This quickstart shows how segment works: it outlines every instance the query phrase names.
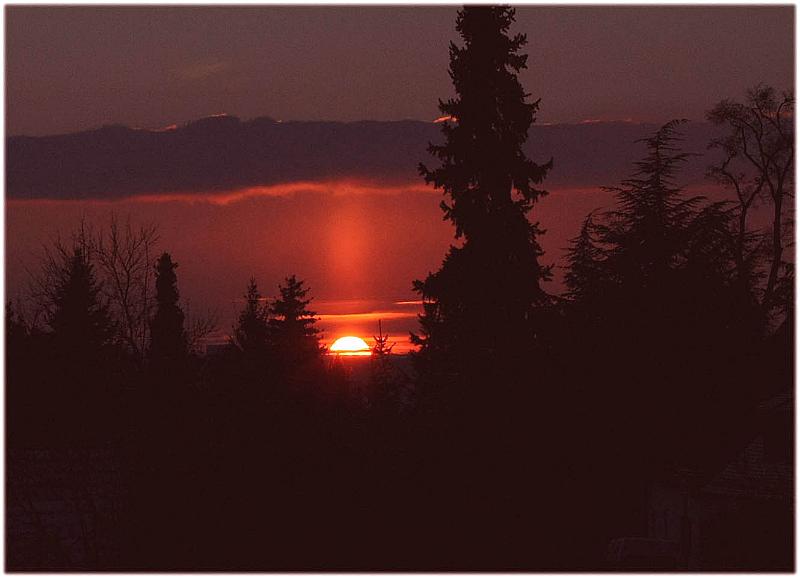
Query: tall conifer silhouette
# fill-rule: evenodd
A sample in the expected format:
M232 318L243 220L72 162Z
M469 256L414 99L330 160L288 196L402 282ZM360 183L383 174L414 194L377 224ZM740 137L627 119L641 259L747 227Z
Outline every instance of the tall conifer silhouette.
M688 247L689 233L703 199L699 197L686 197L675 181L676 173L692 154L680 151L679 144L682 138L677 128L685 121L673 120L663 126L650 137L642 141L647 147L647 155L636 163L636 173L617 187L606 189L615 193L619 208L609 213L603 241L612 247L609 262L622 285L644 297L646 291L662 289L668 272L685 264L685 251Z
M269 312L269 306L263 300L255 279L251 277L245 297L246 302L244 308L239 315L238 322L234 329L233 343L242 353L249 357L264 356L267 352L269 336L269 326L268 322Z
M422 360L427 358L445 374L472 373L464 361L496 358L511 357L528 348L534 335L531 322L534 309L547 299L539 284L550 272L538 262L542 253L536 237L542 231L526 217L538 198L547 193L535 187L543 180L553 161L540 166L528 159L522 149L540 101L530 102L516 75L526 67L527 56L519 52L526 42L525 34L508 35L515 9L502 6L467 6L459 11L455 27L463 39L463 46L450 45L450 73L457 96L438 105L449 120L442 125L445 144L429 146L429 151L440 163L435 169L420 163L419 170L427 182L442 190L446 198L441 204L445 218L456 226L456 238L464 241L460 247L451 246L440 270L413 285L423 298L425 311L421 318L422 332L411 339L422 347Z
M179 304L179 294L175 269L179 266L172 259L169 253L163 253L156 263L156 296L157 308L151 324L151 342L150 351L151 359L155 362L164 362L181 360L187 353L186 335L184 328L184 314Z
M742 302L736 263L736 228L728 204L688 195L677 182L678 171L691 155L681 149L680 120L668 122L643 141L647 151L632 176L618 186L606 188L616 194L617 208L596 216L590 215L570 248L567 278L574 332L569 336L569 343L582 345L582 363L592 368L589 374L574 381L602 383L599 389L619 402L609 410L626 436L612 443L631 452L641 451L636 434L647 437L653 449L653 467L661 467L669 460L679 463L707 459L709 440L704 432L712 423L719 431L735 422L734 413L754 401L755 380L740 379L751 370L742 364L747 348L759 339L760 321L755 303ZM626 351L626 360L604 374L599 368L620 351ZM671 428L680 417L681 428Z
M603 286L607 276L604 264L605 255L602 247L598 245L596 226L593 219L593 213L590 213L583 222L578 236L571 240L571 244L567 254L566 274L564 279L567 290L566 296L574 302L578 302L587 306L596 301L603 291Z
M54 336L57 349L74 356L80 351L92 355L97 355L103 347L110 342L113 332L106 305L101 298L101 286L98 282L87 249L76 246L71 256L65 259L54 289L52 308L47 320Z
M319 331L315 326L316 320L316 313L307 308L313 299L307 297L310 288L304 287L304 282L293 275L285 279L285 285L279 286L280 296L270 307L270 313L273 317L269 320L272 336L273 346L280 359L290 368L294 364L302 363L313 360L318 357L321 352L319 337Z
M108 311L108 306L102 295L102 284L96 277L91 246L82 232L74 238L72 248L60 246L57 257L50 261L49 274L51 302L46 317L51 333L47 336L51 347L47 352L47 363L40 369L47 392L48 405L56 411L38 424L46 438L63 442L80 440L84 443L110 436L108 425L115 422L113 406L119 380L112 378L113 367L119 360L115 346L116 341L115 328Z

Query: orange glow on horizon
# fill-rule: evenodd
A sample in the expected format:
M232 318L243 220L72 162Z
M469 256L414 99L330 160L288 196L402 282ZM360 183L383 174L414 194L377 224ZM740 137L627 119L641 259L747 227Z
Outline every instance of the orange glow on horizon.
M318 318L322 321L338 323L351 321L356 323L360 322L373 321L392 319L408 319L417 317L418 312L414 311L409 312L399 311L371 311L373 312L355 313L327 314L319 314Z
M149 129L147 129L151 132L155 132L157 133L164 132L168 132L177 130L178 126L177 124L171 124L166 126L157 128Z

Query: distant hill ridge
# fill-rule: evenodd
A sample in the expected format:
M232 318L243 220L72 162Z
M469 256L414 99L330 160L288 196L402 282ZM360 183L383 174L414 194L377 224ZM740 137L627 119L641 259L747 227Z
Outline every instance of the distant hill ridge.
M217 115L162 129L144 129L113 125L74 133L39 137L17 136L7 137L7 197L27 199L114 199L144 194L228 191L248 187L297 181L348 178L392 184L421 182L416 169L418 162L431 160L426 151L428 142L440 142L442 138L438 124L413 120L336 122L332 121L278 121L267 116L244 121L235 116ZM538 163L554 158L554 168L544 184L545 188L585 187L614 184L631 173L632 163L642 155L642 145L635 142L651 133L657 125L620 122L532 125L526 151ZM703 154L715 129L706 123L685 124L687 150ZM684 182L700 182L709 158L693 158L684 174Z

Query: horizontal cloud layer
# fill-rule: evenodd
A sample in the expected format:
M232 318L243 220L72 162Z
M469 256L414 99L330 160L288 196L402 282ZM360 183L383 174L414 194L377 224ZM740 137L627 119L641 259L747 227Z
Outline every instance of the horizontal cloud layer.
M244 122L234 116L220 115L195 121L184 126L155 130L110 126L78 133L43 137L14 136L7 139L7 196L18 199L117 199L148 195L207 195L226 194L231 201L230 192L271 186L275 193L294 191L296 187L279 187L286 183L331 181L360 184L354 190L380 182L382 187L422 182L416 171L419 161L428 161L427 144L442 141L438 124L414 121L382 122L282 122L264 117ZM630 174L632 164L642 153L642 144L635 142L653 131L656 126L626 122L533 126L526 146L532 159L542 162L554 158L554 168L546 182L546 187L591 187L611 185ZM702 123L687 124L687 150L703 153L712 134L712 127ZM693 158L684 174L685 182L699 182L709 159Z

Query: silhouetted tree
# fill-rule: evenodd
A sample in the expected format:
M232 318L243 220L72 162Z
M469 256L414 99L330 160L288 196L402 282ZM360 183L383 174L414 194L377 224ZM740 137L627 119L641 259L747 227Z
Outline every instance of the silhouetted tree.
M389 343L389 335L382 332L382 323L379 319L379 334L373 337L375 344L372 349L372 353L375 357L375 359L381 360L385 360L387 356L391 355L392 350L396 344L396 342Z
M439 160L439 166L431 170L422 163L418 169L427 182L442 190L448 199L441 203L445 218L456 226L456 238L463 238L462 247L451 247L440 270L413 285L425 302L420 335L412 335L412 341L421 346L422 361L431 359L426 372L435 371L442 375L476 374L471 365L500 368L529 349L535 334L531 321L535 308L548 300L539 283L549 275L549 269L541 266L538 260L542 253L536 238L542 231L528 220L526 214L545 192L536 188L553 163L539 165L528 159L522 149L540 101L530 102L516 75L526 67L527 56L518 52L526 42L525 34L507 35L514 18L514 8L499 6L467 6L458 12L456 27L464 42L463 47L450 45L450 73L457 96L439 104L440 111L451 119L441 125L445 144L429 146L429 152Z
M217 311L213 309L209 309L199 312L199 313L192 308L190 302L187 300L182 303L181 307L185 313L185 320L184 324L185 330L187 351L194 356L203 353L204 340L218 329L219 315Z
M156 263L156 310L150 325L150 359L157 364L181 361L185 358L187 351L184 327L184 314L179 304L179 294L175 270L179 264L173 262L169 253L163 253Z
M153 271L151 259L154 254L154 247L158 239L157 228L153 225L147 224L135 227L128 217L122 224L116 216L112 214L108 229L99 231L94 241L98 266L104 280L104 288L110 312L116 322L120 337L133 357L139 362L143 360L149 339L149 326L154 304L153 295Z
M605 255L602 247L598 246L596 226L593 221L593 213L590 213L583 222L578 236L571 240L571 244L567 252L565 282L567 290L566 296L573 301L588 305L598 298L603 291L603 285L608 282L606 278Z
M572 384L591 383L602 392L602 399L593 401L593 411L603 409L604 418L615 420L618 437L606 442L619 447L621 454L645 451L638 440L648 439L652 468L669 462L687 464L708 454L709 438L704 429L730 427L738 413L758 396L755 380L745 378L752 370L743 362L751 345L760 339L760 320L755 304L742 299L738 286L735 218L727 203L711 203L703 197L686 195L676 181L677 171L690 155L680 149L679 121L671 121L643 141L648 153L636 164L637 172L618 187L608 188L616 194L617 208L595 217L588 217L569 254L570 268L565 278L578 322L569 325L574 331L568 338L570 345L576 345L589 374L572 376ZM626 362L606 365L623 351ZM597 323L586 324L586 308ZM603 399L614 399L613 405Z
M83 218L68 242L57 239L44 247L42 268L31 275L30 294L31 301L27 306L31 327L43 328L55 302L54 292L63 279L66 264L77 248L92 268L94 277L101 289L98 299L104 303L113 329L113 340L123 346L136 362L140 362L149 342L149 328L153 306L153 271L150 259L157 237L156 228L151 225L134 227L128 218L123 224L112 214L109 227L95 229Z
M36 386L42 416L47 416L47 421L41 425L49 443L96 443L103 439L112 440L110 428L120 424L116 412L119 402L120 373L124 370L114 326L110 318L101 283L96 278L92 249L83 228L74 237L71 246L58 243L45 265L43 293L50 296L50 302L45 305L45 319L48 330L38 353L47 357L48 363L36 371L40 384Z
M262 297L258 289L255 278L251 278L245 296L245 306L239 315L238 322L233 331L232 343L246 356L253 357L266 355L269 343L269 306Z
M624 181L621 186L605 189L615 193L618 207L606 215L607 222L603 234L603 242L611 247L608 264L620 285L636 292L662 288L668 271L679 266L682 261L682 252L687 246L687 231L702 199L698 197L686 198L682 195L682 189L675 184L675 173L690 156L676 147L681 138L677 131L678 124L686 121L671 121L659 129L653 136L643 140L647 148L647 156L636 163L637 171L634 176Z
M111 343L114 335L106 304L101 297L102 285L96 280L94 268L87 250L76 245L73 250L73 254L65 261L59 271L54 289L52 306L47 316L47 322L52 332L57 350L71 356L80 356L79 352L95 355L99 354L103 347Z
M519 52L526 43L525 34L508 34L516 12L508 6L465 6L457 13L456 28L464 43L451 45L449 70L456 96L438 105L447 120L442 123L443 144L430 144L428 150L438 163L437 167L419 166L421 176L445 195L441 207L461 243L450 247L439 270L413 285L423 302L420 333L410 337L420 348L417 358L416 403L420 445L419 449L431 465L424 475L438 512L431 523L440 525L440 548L463 551L463 544L483 544L491 556L517 549L521 534L546 549L542 540L554 540L550 527L558 502L549 481L559 478L554 446L537 442L558 435L555 421L548 421L544 408L550 405L542 343L552 298L540 287L551 271L538 262L543 253L536 238L544 232L527 217L534 205L546 192L538 188L553 164L531 162L523 150L540 101L530 101L517 76L526 66L527 56ZM520 528L521 519L536 517L535 527ZM534 469L550 472L550 479L535 475ZM537 455L537 468L522 455Z
M727 203L712 203L699 196L686 196L682 188L675 183L676 173L691 154L680 151L679 144L682 138L677 129L681 121L673 121L664 125L651 137L644 140L648 155L636 164L638 172L620 186L607 189L616 193L618 208L604 215L604 222L600 229L600 241L606 248L606 268L621 292L628 311L640 310L670 323L680 318L689 320L688 310L697 309L696 323L714 311L729 327L738 320L752 321L747 310L748 303L741 300L733 289L736 279L736 245L732 215ZM670 310L670 304L678 309Z
M608 505L593 504L596 531L619 535L637 532L636 519L615 515L616 530L605 522L605 511L620 512L631 508L649 480L675 467L692 468L706 466L728 451L723 440L741 421L743 413L756 397L758 379L745 361L760 338L758 318L752 303L742 300L737 280L735 215L728 203L710 202L705 197L687 195L678 182L679 170L691 155L681 149L680 121L671 121L641 141L646 147L644 158L636 163L634 175L608 190L615 193L617 204L611 211L590 213L569 249L564 327L553 361L561 368L566 405L574 412L577 425L572 451L576 469L586 468L595 481L583 493L604 495Z
M381 410L395 412L399 412L404 404L409 401L405 398L408 394L404 377L393 363L392 356L392 351L397 343L389 341L390 335L382 333L382 324L379 319L378 334L373 337L375 342L370 360L370 394L375 401L375 405Z
M323 350L320 344L319 331L315 326L316 320L316 313L307 308L313 299L307 297L310 288L304 287L304 282L293 275L285 279L285 285L279 285L280 297L273 302L269 309L271 317L268 321L271 332L272 345L276 354L286 368L291 368L295 365L319 360L320 355Z
M750 209L759 197L766 196L772 206L772 227L768 244L769 261L766 284L761 290L761 302L766 311L775 306L776 290L786 272L786 263L783 257L785 247L793 232L792 222L788 219L786 201L794 196L794 96L789 91L779 96L773 87L759 85L747 91L744 103L728 99L718 103L707 115L708 121L728 128L728 134L711 142L710 146L723 151L723 159L709 170L711 175L734 190L738 201L738 239L736 256L741 278L750 278L751 265L748 261L747 243L749 233L747 223Z

